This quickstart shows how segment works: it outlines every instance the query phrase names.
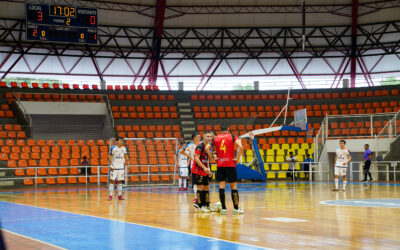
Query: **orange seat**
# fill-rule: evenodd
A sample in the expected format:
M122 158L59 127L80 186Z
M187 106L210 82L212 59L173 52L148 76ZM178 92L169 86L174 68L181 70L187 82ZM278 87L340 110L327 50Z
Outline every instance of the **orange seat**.
M69 184L77 184L76 178L74 177L68 177L68 179L67 179Z
M23 169L16 169L15 171L15 175L18 176L25 176L25 173Z
M19 160L18 163L18 167L27 167L28 166L27 161L28 160Z
M70 159L70 165L73 166L79 166L80 164L79 159Z
M161 175L161 181L167 181L167 183L170 179L169 175Z
M57 184L66 184L66 178L62 177L58 177L60 178L57 178Z
M19 160L19 154L17 153L11 153L9 156L11 160Z
M130 181L133 182L139 182L139 176L135 175L136 176L131 176Z
M49 168L48 170L48 174L51 175L58 175L57 168Z
M158 175L151 175L151 181L154 182L159 182L160 180L160 176Z
M93 176L89 177L89 182L92 183L97 183L98 181L98 177L96 176Z
M70 174L73 175L78 175L79 174L78 169L79 168L74 167L72 168L70 168Z
M87 178L85 177L78 177L78 182L81 183L87 183Z
M52 185L56 184L55 178L46 178L46 184L51 185Z
M141 181L142 182L148 182L149 180L148 175L143 175L140 177Z
M68 169L66 168L60 168L59 171L59 175L68 175Z
M33 185L34 183L33 184L33 179L29 178L25 179L24 180L24 185Z

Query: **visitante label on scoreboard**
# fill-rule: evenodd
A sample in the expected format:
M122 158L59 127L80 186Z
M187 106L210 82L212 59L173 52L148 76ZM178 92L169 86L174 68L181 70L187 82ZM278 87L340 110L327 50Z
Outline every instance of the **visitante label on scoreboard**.
M79 7L62 5L42 4L38 4L26 3L26 36L27 40L49 41L62 42L82 43L97 44L97 9Z

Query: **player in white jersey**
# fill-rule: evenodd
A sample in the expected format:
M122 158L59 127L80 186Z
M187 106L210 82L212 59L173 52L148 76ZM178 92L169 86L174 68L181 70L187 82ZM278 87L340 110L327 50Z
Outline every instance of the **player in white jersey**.
M335 188L331 191L339 191L338 184L339 186L339 176L343 176L343 191L346 191L346 186L347 182L346 177L348 164L351 160L351 158L350 151L346 148L345 147L346 143L345 140L340 140L340 149L339 147L336 151L335 163L334 165L335 171L334 169L335 175Z
M110 165L110 176L109 195L108 200L112 200L114 189L114 187L117 180L118 193L118 197L119 201L124 199L122 195L122 182L124 179L124 169L125 163L129 163L127 152L125 147L123 146L124 142L123 138L118 137L116 140L116 146L114 146L110 149L110 153L109 160L111 164Z
M182 144L182 148L176 152L177 158L177 163L179 170L179 191L188 190L187 185L187 180L189 177L189 165L188 167L189 161L189 157L184 154L179 153L183 150L183 146ZM189 152L187 149L185 153L188 154Z
M195 154L195 150L201 139L200 135L198 133L194 133L192 136L192 142L189 143L185 145L185 147L179 153L188 157L190 161L189 170L190 172L191 167L193 164ZM195 198L193 202L196 202L197 200L197 185L195 184L193 184L193 189L195 196ZM193 183L193 178L192 181ZM188 150L188 154L187 152Z

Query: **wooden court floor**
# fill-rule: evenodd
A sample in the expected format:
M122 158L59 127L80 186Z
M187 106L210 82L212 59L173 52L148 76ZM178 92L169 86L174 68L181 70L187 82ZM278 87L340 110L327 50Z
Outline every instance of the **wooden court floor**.
M124 201L107 201L108 192L105 187L67 187L12 190L0 190L0 216L6 240L11 249L54 249L58 247L70 249L85 249L96 248L88 241L82 241L82 238L105 240L104 234L113 238L116 233L118 238L117 242L105 242L104 248L124 249L199 249L204 247L196 242L203 242L208 249L257 249L257 247L279 249L400 249L400 184L388 183L375 183L369 184L349 183L346 192L332 192L333 183L283 182L276 183L244 184L239 185L240 205L246 213L242 215L233 215L230 189L226 191L228 215L224 216L214 213L195 213L192 205L193 195L190 191L179 192L176 187L134 187L126 189ZM218 189L214 184L211 188L211 199L213 203L218 201ZM86 232L83 236L69 231L79 230L81 228ZM94 219L101 219L102 223L113 222L100 227ZM100 230L108 227L112 228L104 232ZM133 241L132 236L140 237ZM147 235L138 236L148 231ZM40 230L41 234L33 231Z

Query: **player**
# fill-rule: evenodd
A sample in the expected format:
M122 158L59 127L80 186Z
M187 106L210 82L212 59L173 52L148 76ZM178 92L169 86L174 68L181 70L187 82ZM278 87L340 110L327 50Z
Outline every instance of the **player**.
M237 188L237 179L236 164L239 160L243 152L243 147L241 141L234 135L229 132L229 125L225 124L221 126L222 133L215 137L207 147L207 151L213 147L213 151L215 151L217 156L217 174L216 178L219 183L219 191L220 201L222 206L221 215L226 215L227 214L225 202L225 194L226 180L230 184L231 190L231 195L234 208L233 213L236 214L242 214L245 212L239 208L239 196ZM234 148L236 144L237 148L237 156L235 159L235 152ZM255 136L251 132L250 136Z
M334 169L335 175L335 188L331 191L339 191L338 185L339 183L339 176L343 176L343 192L347 191L346 190L346 183L347 185L346 175L348 163L351 161L351 157L350 152L349 150L345 148L346 143L345 140L340 140L340 148L336 150L336 154L334 166L335 166L335 171Z
M124 163L128 163L129 161L127 153L126 148L123 146L124 142L123 138L119 137L117 137L116 141L116 146L111 147L110 152L109 161L111 162L110 167L110 176L109 195L108 200L112 200L115 183L117 180L118 194L118 199L120 200L124 200L123 196L122 195L122 182L124 179Z
M206 147L210 142L212 138L212 133L206 130L203 137L204 140L197 145L195 152L194 162L192 167L193 183L197 185L197 200L193 207L202 212L210 212L209 205L209 179L212 174L210 168L209 155L206 151Z
M197 146L200 142L201 137L200 136L198 133L194 133L193 135L192 133L192 142L189 143L181 150L180 154L182 154L188 157L190 161L190 165L188 166L193 166L194 158L195 154L195 150ZM192 180L193 189L195 197L193 201L195 204L197 200L197 186L195 183L195 181L193 177ZM191 170L189 167L189 171ZM189 153L186 152L188 151Z
M371 163L372 153L369 148L369 144L365 144L364 147L365 150L364 155L364 159L363 159L365 164L364 165L363 170L364 174L364 178L363 182L366 183L367 181L367 175L369 176L370 180L367 182L372 182L373 180L371 175L370 170Z
M182 149L178 150L177 153L177 161L179 169L179 191L188 190L187 185L187 181L189 174L189 166L190 162L189 161L188 162L189 158L187 155L189 152L190 151L186 151L186 155L185 154L181 154L182 150L184 150L183 143L182 144Z

